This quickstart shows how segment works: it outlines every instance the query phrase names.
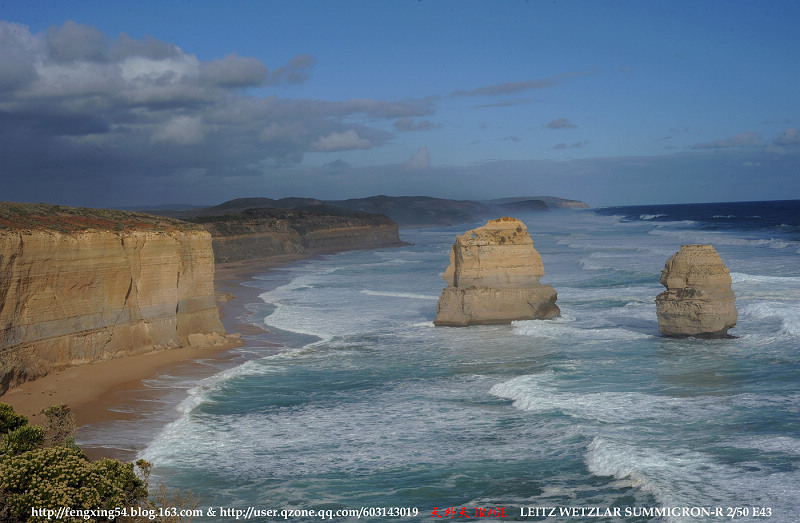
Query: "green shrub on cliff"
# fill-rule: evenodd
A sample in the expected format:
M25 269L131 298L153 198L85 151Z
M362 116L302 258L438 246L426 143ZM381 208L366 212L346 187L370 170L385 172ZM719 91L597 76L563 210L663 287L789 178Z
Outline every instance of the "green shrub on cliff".
M61 405L51 407L43 411L48 419L46 429L28 424L27 418L17 415L10 406L0 403L0 432L3 444L0 450L0 522L47 521L47 516L33 517L31 508L58 510L62 507L90 509L104 508L109 510L147 504L147 483L136 475L133 464L104 458L91 463L73 441L74 419L68 407Z
M0 459L0 486L11 514L24 520L31 515L31 508L44 508L57 510L61 507L93 509L98 507L112 510L119 507L129 507L146 498L147 492L141 480L135 475L133 464L125 464L114 460L104 459L94 462L88 461L78 449L62 447L38 449ZM39 519L31 517L29 521Z
M28 424L28 420L27 417L17 414L11 405L0 403L0 436L1 436L18 427Z
M28 425L23 425L12 430L3 435L2 442L2 453L13 456L40 448L44 442L44 431L41 427Z

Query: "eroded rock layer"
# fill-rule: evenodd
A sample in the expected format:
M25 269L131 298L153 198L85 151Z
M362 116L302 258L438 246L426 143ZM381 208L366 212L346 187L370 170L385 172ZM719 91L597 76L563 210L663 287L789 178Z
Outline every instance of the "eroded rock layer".
M12 386L66 366L187 344L191 334L224 334L215 301L213 283L214 265L210 234L204 230L144 229L70 231L0 228L0 394Z
M659 329L666 336L726 337L728 330L736 325L737 313L730 274L716 250L710 245L683 245L679 251L669 258L661 275L660 282L667 289L656 297L656 304Z
M485 226L469 231L457 237L450 256L450 264L443 276L449 285L443 291L438 303L435 324L445 326L464 326L474 324L490 324L507 323L518 320L555 318L561 314L556 304L557 292L549 285L543 285L539 281L544 274L543 264L524 223L514 218L505 217L489 221Z
M201 219L203 225L212 235L216 263L237 262L290 254L310 254L359 249L390 247L404 245L399 236L398 225L383 215L338 215L288 209L264 209L251 209L242 214Z

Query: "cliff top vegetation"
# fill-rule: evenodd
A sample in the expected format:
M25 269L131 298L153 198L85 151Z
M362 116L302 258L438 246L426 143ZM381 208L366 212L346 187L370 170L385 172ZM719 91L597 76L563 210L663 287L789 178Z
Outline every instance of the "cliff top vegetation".
M215 236L226 236L267 231L286 231L290 229L302 234L318 230L364 226L395 225L391 218L384 215L358 212L326 205L293 209L275 208L251 208L232 214L203 215L186 219L201 224Z
M58 205L5 202L0 202L0 230L15 230L19 231L46 230L66 233L95 230L120 232L134 230L168 231L173 230L202 230L199 225L174 219L150 215L142 213L118 210L62 206Z
M16 413L11 405L0 403L0 521L12 523L28 521L47 521L50 516L32 514L31 509L48 509L57 513L61 507L114 510L118 507L142 506L148 503L147 481L136 476L134 465L104 458L94 462L89 461L81 448L74 443L75 423L74 417L67 405L55 405L42 411L48 417L45 427L30 425L27 418Z

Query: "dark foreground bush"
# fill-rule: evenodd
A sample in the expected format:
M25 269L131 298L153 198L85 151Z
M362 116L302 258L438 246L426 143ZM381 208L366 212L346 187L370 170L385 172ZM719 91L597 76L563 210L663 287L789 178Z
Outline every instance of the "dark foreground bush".
M46 508L57 510L62 507L93 509L98 508L110 509L134 506L148 496L142 480L135 475L133 465L107 459L90 462L77 449L62 447L36 449L14 456L0 458L0 486L10 513L23 521L39 519L31 517L31 508Z
M0 426L2 441L0 452L0 522L47 521L47 516L34 516L31 509L49 509L57 511L62 507L76 509L110 509L148 505L146 479L139 478L134 471L134 464L107 459L90 462L81 449L75 445L69 427L74 427L74 420L68 408L62 405L47 409L48 425L45 429L29 425L27 418L17 415L8 405L0 404ZM74 521L96 521L81 518ZM73 521L68 518L61 518L65 521Z
M11 405L0 403L0 436L1 436L12 430L24 425L28 425L28 419L24 416L17 414Z

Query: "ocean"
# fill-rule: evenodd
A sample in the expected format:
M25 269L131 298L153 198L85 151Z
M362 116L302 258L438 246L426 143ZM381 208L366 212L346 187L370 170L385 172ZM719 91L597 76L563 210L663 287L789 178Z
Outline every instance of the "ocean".
M800 201L643 206L545 212L523 216L547 271L542 281L557 289L560 319L462 328L432 326L454 236L481 224L401 230L401 237L413 246L321 256L263 273L244 283L258 291L238 320L265 327L269 333L248 335L232 361L199 381L186 376L161 376L147 384L162 393L149 424L88 428L78 442L95 442L114 438L154 464L154 477L170 486L193 491L204 510L241 510L259 520L279 520L299 521L321 521L339 510L362 510L360 521L433 521L441 519L510 519L536 521L748 521L793 522L800 519ZM731 339L671 339L659 335L654 301L664 263L682 244L713 244L731 272L739 317Z

